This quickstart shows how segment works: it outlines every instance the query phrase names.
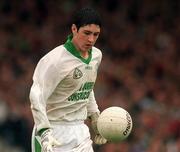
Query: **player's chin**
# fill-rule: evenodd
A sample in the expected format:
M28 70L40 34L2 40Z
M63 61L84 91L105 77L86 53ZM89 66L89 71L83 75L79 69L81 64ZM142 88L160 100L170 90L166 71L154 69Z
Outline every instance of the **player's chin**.
M84 50L87 51L93 48L92 47L91 45L86 45L88 46L84 46Z

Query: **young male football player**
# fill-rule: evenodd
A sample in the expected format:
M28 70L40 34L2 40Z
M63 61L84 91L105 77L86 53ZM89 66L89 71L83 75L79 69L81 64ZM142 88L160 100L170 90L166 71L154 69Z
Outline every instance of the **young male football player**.
M101 23L100 18L97 12L90 8L83 8L74 15L71 28L72 34L68 36L67 41L62 45L58 46L41 58L36 67L33 77L33 83L31 87L30 94L31 108L35 124L32 135L32 152L93 152L92 143L88 126L83 122L88 118L90 118L92 126L96 135L94 141L97 144L106 144L106 139L99 135L97 128L97 119L100 113L95 99L93 89L96 79L97 71L101 61L102 55L101 51L97 48L94 45L99 36L101 28Z

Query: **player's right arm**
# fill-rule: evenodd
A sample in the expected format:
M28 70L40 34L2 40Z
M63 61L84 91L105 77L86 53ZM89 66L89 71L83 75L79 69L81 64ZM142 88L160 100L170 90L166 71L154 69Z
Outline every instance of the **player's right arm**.
M36 67L33 77L33 83L30 91L30 95L31 108L35 124L36 131L36 135L40 135L40 142L42 147L42 152L52 152L53 150L52 151L53 146L57 145L61 145L60 144L52 135L52 131L50 123L48 119L46 108L48 98L49 98L56 87L61 80L62 78L62 73L60 77L60 72L58 71L56 66L58 57L57 58L56 54L50 53L40 60Z
M49 62L48 64L42 63L45 61L40 61L36 68L33 78L33 84L30 91L30 96L31 108L35 124L37 131L39 131L42 129L49 128L51 127L47 116L46 109L46 103L48 98L51 94L55 88L57 83L56 76L57 74L56 69L52 64L51 66Z
M30 96L31 108L35 124L36 130L38 132L41 130L48 129L46 128L51 128L47 115L46 108L47 101L58 84L61 80L61 78L59 72L56 67L56 57L55 57L50 54L49 54L40 60L36 67L33 77L33 83L30 92Z

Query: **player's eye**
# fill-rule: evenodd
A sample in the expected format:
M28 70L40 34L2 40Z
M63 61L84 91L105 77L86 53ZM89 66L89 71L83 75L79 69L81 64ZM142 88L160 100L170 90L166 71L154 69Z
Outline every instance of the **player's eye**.
M94 33L95 38L96 37L99 36L99 33Z
M92 32L84 31L85 36L86 35L90 35L91 33Z

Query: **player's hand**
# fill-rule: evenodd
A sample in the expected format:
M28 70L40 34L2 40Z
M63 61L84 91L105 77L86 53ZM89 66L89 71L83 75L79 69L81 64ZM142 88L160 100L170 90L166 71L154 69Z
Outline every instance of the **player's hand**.
M97 134L94 139L94 143L98 145L101 145L107 143L107 140L99 134Z
M107 140L99 134L99 132L97 128L97 122L99 115L99 113L95 113L90 116L91 121L91 125L93 130L95 134L94 143L100 145L107 143Z
M58 146L61 145L57 140L52 137L52 130L50 129L48 129L44 131L41 136L41 140L42 152L53 152L53 148L54 146Z

